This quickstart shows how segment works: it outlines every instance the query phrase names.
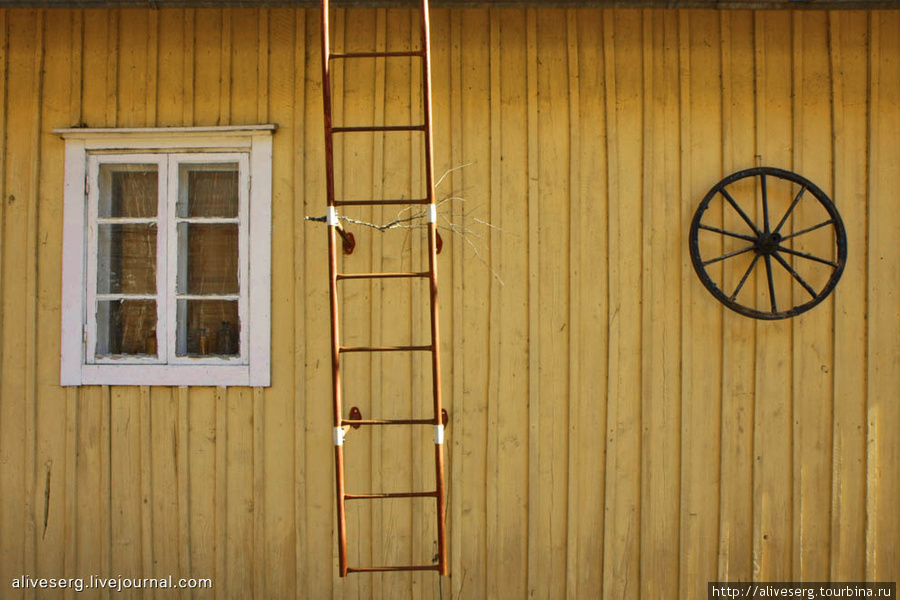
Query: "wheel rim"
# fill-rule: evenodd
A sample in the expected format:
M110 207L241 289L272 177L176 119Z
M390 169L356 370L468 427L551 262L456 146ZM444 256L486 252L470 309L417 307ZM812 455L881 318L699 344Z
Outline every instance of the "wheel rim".
M702 200L693 217L689 238L691 259L699 279L715 298L731 310L752 318L771 320L793 317L809 310L819 304L833 291L843 272L847 254L845 228L836 207L824 192L809 180L793 172L770 167L759 167L734 173L717 183Z

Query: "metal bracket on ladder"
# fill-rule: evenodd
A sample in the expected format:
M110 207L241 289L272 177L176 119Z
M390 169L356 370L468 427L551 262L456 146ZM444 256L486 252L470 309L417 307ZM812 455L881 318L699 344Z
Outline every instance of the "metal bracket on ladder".
M432 124L432 105L428 0L420 0L421 49L397 52L359 52L331 53L329 41L329 0L322 0L321 24L323 89L329 269L329 291L331 322L334 440L340 577L350 573L410 571L435 571L442 575L448 575L446 540L446 515L444 461L444 435L449 419L441 398L440 349L438 302L437 256L443 244L437 229L437 213L434 194L434 178ZM330 63L336 59L405 57L422 59L422 96L424 124L380 126L334 126L332 120L331 79ZM352 200L335 198L334 135L355 132L419 132L424 135L425 145L424 157L426 197L418 199L390 199ZM349 567L347 563L347 530L345 505L347 501L384 499L387 498L433 498L436 503L437 533L437 564L401 566L371 566ZM359 279L406 279L421 278L429 280L430 324L431 342L425 345L391 346L341 346L339 316L339 283L346 280ZM347 493L345 488L343 447L350 428L384 425L407 426L429 426L433 428L435 476L436 489L427 491L375 493ZM424 419L363 419L360 411L354 406L347 420L342 417L342 382L341 355L350 352L424 352L431 354L432 417ZM427 213L427 271L391 273L341 273L338 269L337 235L341 237L344 254L351 254L355 246L354 236L341 227L335 208L346 206L392 206L425 205Z

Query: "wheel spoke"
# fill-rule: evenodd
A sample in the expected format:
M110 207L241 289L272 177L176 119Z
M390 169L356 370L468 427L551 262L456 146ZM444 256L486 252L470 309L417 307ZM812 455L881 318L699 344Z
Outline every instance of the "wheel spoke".
M829 219L829 220L819 224L797 232L781 237L782 241L799 236L805 234L834 223L834 219Z
M756 242L757 238L753 236L738 233L729 231L711 226L703 224L699 224L699 228L724 235L726 235L737 238L752 242Z
M770 255L764 255L769 291L771 307L771 311L773 314L778 312L777 307L771 261Z
M748 225L757 236L761 235L761 231L756 226L725 188L721 188L720 192L739 215Z
M778 233L785 223L794 209L796 207L806 190L806 186L803 186L795 197L790 206L775 229L773 233Z
M774 253L773 256L812 297L813 298L817 298L817 292L794 270L786 260L777 253Z
M831 266L835 268L840 267L837 263L806 253L787 248L780 245L777 248L778 251L784 252L810 260Z
M760 177L764 222L764 229L765 233L770 233L769 220L769 211L767 193L767 182L765 173L761 173Z
M755 246L749 246L739 250L731 252L721 256L703 262L702 265L704 267L710 264L724 260L747 252L753 249Z
M744 285L755 266L758 261L760 255L755 255L750 265L744 274L738 285L729 299L733 302Z

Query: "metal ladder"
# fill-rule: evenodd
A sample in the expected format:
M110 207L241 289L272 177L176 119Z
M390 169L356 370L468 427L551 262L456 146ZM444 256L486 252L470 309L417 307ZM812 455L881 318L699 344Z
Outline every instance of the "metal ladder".
M436 227L437 214L434 193L430 59L430 42L428 0L420 0L421 49L399 52L368 52L330 53L329 32L329 0L322 0L321 28L326 175L330 308L331 320L333 407L339 558L340 577L345 577L348 573L410 571L436 571L441 575L448 575L446 550L444 468L443 446L446 412L442 409L440 368L438 302L437 258L439 239ZM422 91L424 123L414 125L333 127L330 67L332 61L359 58L386 58L390 57L419 57L422 64ZM334 135L355 132L399 132L403 131L424 133L425 148L424 157L426 197L421 199L340 200L335 198L334 171ZM339 285L341 281L353 279L410 279L427 278L430 284L430 322L431 342L427 345L392 346L341 346L339 321ZM347 563L346 501L390 499L388 498L434 498L437 506L437 564L400 566L371 566L349 567ZM372 353L377 352L427 352L431 354L433 408L433 417L429 419L363 419L355 413L344 419L342 411L341 355L347 353ZM434 433L434 456L436 489L432 491L373 493L347 493L345 487L343 445L349 426L432 426ZM345 251L352 251L354 237L341 226L336 209L345 206L381 206L386 205L425 205L427 212L427 238L428 270L423 272L342 273L337 270L338 234L342 238Z

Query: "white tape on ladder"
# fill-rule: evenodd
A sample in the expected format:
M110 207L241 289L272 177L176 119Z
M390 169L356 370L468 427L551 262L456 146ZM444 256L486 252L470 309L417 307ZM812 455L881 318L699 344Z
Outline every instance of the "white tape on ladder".
M344 439L345 435L345 432L342 427L334 427L334 446L343 446Z
M327 206L326 221L329 226L335 226L335 227L339 226L339 222L336 214L335 207L331 206Z
M429 204L428 207L427 222L432 223L437 223L437 212L435 204Z
M434 427L434 444L443 444L444 440L444 425L438 425Z

